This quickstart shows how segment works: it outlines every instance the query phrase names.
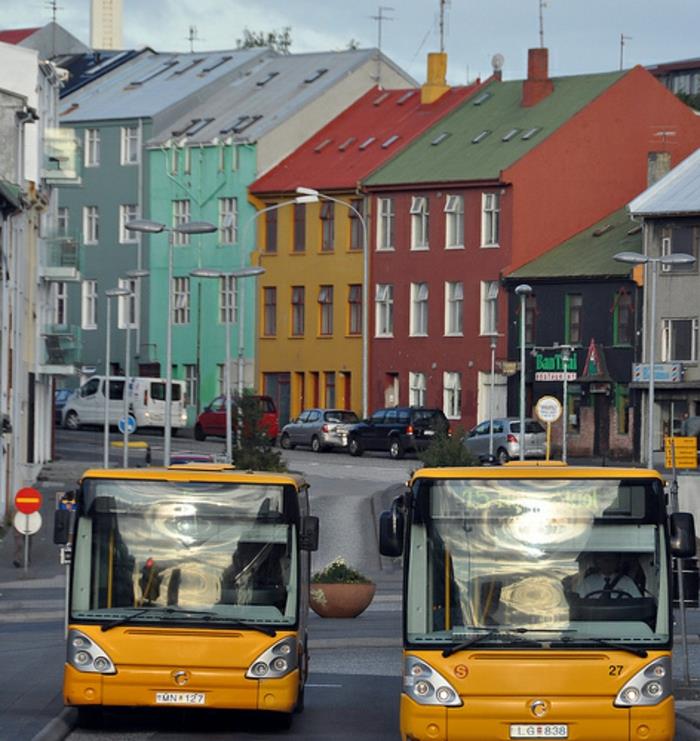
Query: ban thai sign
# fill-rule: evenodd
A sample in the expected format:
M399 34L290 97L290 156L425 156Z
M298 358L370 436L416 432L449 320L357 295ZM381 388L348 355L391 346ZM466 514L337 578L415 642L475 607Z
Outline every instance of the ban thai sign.
M564 362L560 353L546 356L538 353L535 359L535 381L546 381L563 382L564 378ZM566 378L567 381L575 381L577 377L577 360L576 353L572 353L567 363Z

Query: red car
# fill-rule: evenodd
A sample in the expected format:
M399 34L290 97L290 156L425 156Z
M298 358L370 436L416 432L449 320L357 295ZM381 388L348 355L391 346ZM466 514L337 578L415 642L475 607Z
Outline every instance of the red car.
M194 436L196 440L201 441L205 440L207 436L213 436L226 437L226 396L218 396L198 416L194 429ZM276 440L279 430L279 423L277 409L271 396L257 395L252 397L257 400L260 408L261 418L261 426L266 432L268 437L273 444ZM234 399L232 406L232 412L231 417L235 435L236 421L236 408Z

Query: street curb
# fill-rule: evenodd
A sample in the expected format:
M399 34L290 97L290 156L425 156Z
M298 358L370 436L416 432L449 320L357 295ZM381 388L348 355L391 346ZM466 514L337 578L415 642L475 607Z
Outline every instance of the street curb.
M38 733L33 737L32 741L62 741L75 729L77 722L78 714L76 708L64 708L59 715L54 718Z

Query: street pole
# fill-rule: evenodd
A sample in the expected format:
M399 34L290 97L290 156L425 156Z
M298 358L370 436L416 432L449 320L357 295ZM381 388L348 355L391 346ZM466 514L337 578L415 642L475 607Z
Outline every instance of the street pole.
M655 395L655 347L656 325L656 287L658 266L658 260L652 258L647 264L651 263L651 272L650 322L649 333L649 381L648 404L648 435L647 464L650 469L654 467L653 462L653 439L654 427L653 423Z
M172 230L168 230L167 298L166 352L166 382L164 428L164 448L163 465L167 467L170 463L171 448L172 418L172 335L173 285L173 251L174 239Z
M237 403L237 432L236 443L239 450L242 446L242 416L243 414L242 403L244 387L243 381L244 363L244 303L242 293L242 283L240 289L238 283L238 278L235 279L236 292L236 296L238 304L238 342L237 365L237 394L238 398Z
M123 420L124 424L123 431L123 468L128 468L128 459L129 427L128 423L129 417L129 387L130 365L130 341L131 335L129 311L127 310L125 314L126 323L125 328L126 333L125 352L124 386L123 389ZM130 297L126 297L125 303L126 305Z
M225 307L225 369L224 373L226 413L226 462L232 464L232 448L231 389L230 367L231 361L231 342L230 338L231 326L231 320L230 313L232 309L232 303L229 290L222 292L226 298ZM227 275L222 277L227 289L230 287L230 279ZM237 279L234 278L234 285L236 294L238 290Z
M490 423L489 430L489 454L490 460L493 456L493 450L494 446L493 431L494 407L495 383L495 354L497 342L496 335L491 338L490 346L491 350L491 371L490 386L489 409L489 419Z
M110 421L109 417L111 374L110 360L111 350L111 298L128 295L129 291L125 287L105 290L106 304L106 325L105 332L106 336L105 365L104 416L103 445L103 468L109 468L109 431Z
M561 355L563 367L563 397L562 401L563 413L562 446L562 462L566 463L568 453L567 444L568 422L568 400L567 396L568 388L568 366L572 349L569 347L561 347Z
M525 322L526 300L527 296L532 293L532 287L526 284L520 284L515 288L515 292L520 298L520 405L520 421L519 446L519 459L523 462L525 452L524 448L525 412L525 393L526 389L525 378L526 361L525 342Z

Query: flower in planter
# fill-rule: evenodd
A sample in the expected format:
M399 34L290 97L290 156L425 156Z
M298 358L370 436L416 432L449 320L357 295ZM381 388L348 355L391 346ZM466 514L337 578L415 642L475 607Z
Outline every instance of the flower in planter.
M376 587L374 583L358 571L347 564L344 559L338 557L321 570L312 575L312 584L310 588L310 605L314 611L322 617L355 617L365 610L373 598Z
M337 557L321 570L313 574L312 579L313 583L335 584L339 583L346 584L371 584L371 580L352 567L348 565L342 557Z

